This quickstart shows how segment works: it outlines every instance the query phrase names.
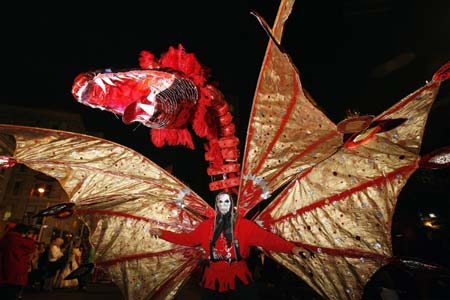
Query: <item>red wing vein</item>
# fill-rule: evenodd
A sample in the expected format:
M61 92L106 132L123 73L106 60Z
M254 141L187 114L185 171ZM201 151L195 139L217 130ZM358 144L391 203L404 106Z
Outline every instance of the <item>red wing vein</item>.
M306 206L299 209L294 213L290 213L277 219L275 219L273 223L279 222L289 218L296 217L297 214L303 214L307 212L323 206L328 205L334 202L339 201L344 199L350 195L361 191L369 187L381 184L385 181L394 179L398 174L403 174L414 171L417 167L418 161L414 162L416 163L410 165L399 168L385 175L382 175L374 179L340 193L321 199L316 202Z
M319 246L312 245L299 242L292 242L296 245L312 251L317 252L324 253L331 256L343 257L356 258L363 258L370 259L378 261L389 260L390 257L381 254L364 251L354 249L342 248L330 248Z
M319 139L314 143L308 146L305 150L293 157L281 168L272 176L270 180L268 180L268 183L270 183L278 177L278 175L282 173L289 167L297 160L301 157L306 155L312 151L323 143L332 138L338 134L337 132L332 132Z
M149 252L123 256L108 260L100 261L95 264L102 267L109 267L114 265L125 261L138 260L153 257L168 255L173 255L177 253L184 253L184 256L188 258L195 258L195 254L189 253L193 251L185 251L190 249L190 247L185 247L181 246L176 248L168 250L156 252Z
M286 113L282 119L282 121L278 129L269 145L266 149L265 153L261 156L260 160L253 173L257 173L265 162L265 160L271 151L281 135L285 127L297 101L297 95L299 91L298 85L294 81L294 89L292 97L291 95L291 100L287 108L287 112ZM294 78L295 81L295 75L293 78Z
M76 210L77 215L78 214L97 215L102 215L120 217L142 221L150 223L154 223L156 225L160 225L162 224L167 226L165 227L170 227L170 224L166 224L161 222L162 221L156 221L152 219L145 217L135 215L123 212L107 210Z
M96 173L100 173L112 175L116 177L126 178L130 180L142 182L149 184L149 187L152 186L158 187L165 190L170 191L178 191L174 189L171 189L165 185L159 184L154 180L148 180L141 178L137 178L134 176L127 175L123 173L117 172L109 171L105 169L83 166L82 169L89 170L91 174L92 173L95 174ZM80 167L78 164L66 162L51 161L39 160L36 161L32 160L27 160L26 163L36 164L57 165L73 166Z

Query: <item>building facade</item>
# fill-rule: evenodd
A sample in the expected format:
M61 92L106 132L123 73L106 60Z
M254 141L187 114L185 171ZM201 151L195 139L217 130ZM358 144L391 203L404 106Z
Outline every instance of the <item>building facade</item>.
M68 196L62 188L57 180L44 174L31 169L21 164L16 164L13 168L0 169L0 223L2 231L8 222L32 224L39 233L39 240L49 242L54 236L59 236L68 240L73 236L80 235L84 227L81 221L75 216L62 219L51 217L35 217L39 212L49 207L60 203L69 202ZM86 133L84 123L81 115L71 113L6 105L0 105L0 123L62 130L71 132ZM101 137L101 133L94 134Z

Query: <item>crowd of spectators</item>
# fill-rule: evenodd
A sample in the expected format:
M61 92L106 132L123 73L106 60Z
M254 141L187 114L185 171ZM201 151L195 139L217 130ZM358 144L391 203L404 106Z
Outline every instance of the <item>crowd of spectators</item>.
M5 300L14 300L22 298L23 290L30 289L40 291L51 292L55 289L71 288L75 289L86 290L86 286L89 281L88 274L84 274L80 277L70 279L66 279L69 275L83 264L89 260L89 250L87 246L82 243L82 239L76 237L69 240L65 240L61 237L54 237L49 244L37 240L38 236L38 231L30 225L22 224L8 223L2 231L0 237L0 293Z

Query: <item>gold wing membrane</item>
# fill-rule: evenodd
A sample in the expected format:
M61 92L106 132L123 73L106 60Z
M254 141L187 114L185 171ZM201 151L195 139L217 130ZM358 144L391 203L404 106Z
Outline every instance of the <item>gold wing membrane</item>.
M81 134L37 128L5 125L0 125L1 143L6 152L11 153L11 141L6 135L14 136L16 143L14 157L17 161L58 180L68 195L70 200L76 204L75 211L91 230L91 241L96 250L96 265L104 269L110 274L112 279L121 289L126 299L134 300L155 299L173 299L178 290L197 266L202 256L200 249L180 246L149 236L150 227L158 227L177 231L194 229L204 217L213 214L213 208L182 183L148 159L136 152L118 144L102 139Z
M316 291L326 299L361 299L365 285L372 275L392 258L391 225L398 195L410 176L418 167L420 147L428 114L439 89L440 81L433 81L403 99L375 119L380 120L391 118L407 118L405 122L392 130L378 133L370 139L352 148L343 146L333 155L302 173L282 191L274 201L256 218L256 222L288 239L315 252L315 257L308 259L293 259L283 254L272 254L274 259L291 270L304 280Z
M291 62L289 56L281 51L271 39L268 45L258 81L251 112L244 154L238 204L241 212L245 213L260 202L268 198L276 190L294 178L297 174L321 161L331 155L342 143L342 135L337 130L336 125L327 118L314 104L303 91L298 72ZM281 2L272 34L275 39L281 40L282 33L284 24L290 14L294 1L288 0Z

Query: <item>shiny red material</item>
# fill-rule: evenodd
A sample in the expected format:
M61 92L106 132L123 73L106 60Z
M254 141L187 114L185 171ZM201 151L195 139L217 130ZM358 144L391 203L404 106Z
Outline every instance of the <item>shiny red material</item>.
M12 167L17 163L15 159L12 157L4 155L0 155L0 169L4 168L8 168Z
M437 81L444 81L450 78L450 61L449 61L438 70L433 76L432 80Z
M232 177L234 178L230 178L217 181L212 181L214 182L209 183L209 189L212 191L224 190L228 190L230 188L239 186L240 182L240 178L238 177Z

